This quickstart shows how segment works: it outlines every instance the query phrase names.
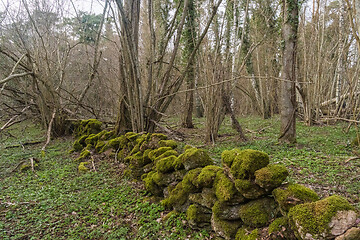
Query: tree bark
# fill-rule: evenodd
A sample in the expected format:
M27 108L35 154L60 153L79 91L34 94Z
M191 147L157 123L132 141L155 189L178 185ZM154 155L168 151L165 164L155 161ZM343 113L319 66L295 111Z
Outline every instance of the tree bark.
M284 18L283 33L282 31L284 41L283 60L282 77L285 81L281 81L281 133L279 139L280 142L289 143L296 143L296 90L295 92L296 75L295 71L296 67L296 55L298 20L298 0L283 0L283 10Z

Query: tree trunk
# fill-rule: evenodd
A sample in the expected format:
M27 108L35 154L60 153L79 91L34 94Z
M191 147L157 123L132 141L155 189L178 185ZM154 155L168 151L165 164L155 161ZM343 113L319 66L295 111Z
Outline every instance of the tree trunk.
M297 31L298 27L298 0L283 0L283 12L284 16L283 35L284 44L285 42L283 53L283 59L282 78L284 79L281 84L281 133L279 138L280 142L291 143L295 143L296 141L296 94L295 88L296 78L295 70L296 60Z

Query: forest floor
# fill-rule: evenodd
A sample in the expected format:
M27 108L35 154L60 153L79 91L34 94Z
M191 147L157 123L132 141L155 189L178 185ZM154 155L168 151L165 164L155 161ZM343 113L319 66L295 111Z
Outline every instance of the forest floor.
M208 239L213 236L205 231L194 231L187 227L184 214L167 216L160 204L151 202L141 183L135 183L122 177L122 165L105 156L95 156L94 161L95 171L80 175L77 171L78 164L74 160L76 156L68 153L72 143L72 138L54 139L48 147L45 155L41 155L42 144L26 145L21 144L45 139L45 133L37 124L27 123L13 127L0 136L0 239ZM356 135L354 126L346 133L347 123L342 124L306 127L299 121L297 127L297 135L298 143L294 145L278 145L279 122L277 117L266 120L255 117L239 119L250 141L244 143L239 140L227 118L221 127L219 139L215 145L203 143L204 119L195 119L195 129L178 128L178 122L175 118L168 121L169 126L184 134L185 142L180 144L189 144L207 149L215 161L219 164L221 152L227 149L237 148L244 149L248 148L260 150L269 154L272 162L282 163L288 167L290 175L286 181L300 183L312 188L323 197L334 194L345 196L354 205L360 208L360 159L351 159L358 154L356 149L351 146L351 141ZM29 160L31 157L39 160L38 166L33 173L31 169L25 172L13 171L20 162Z

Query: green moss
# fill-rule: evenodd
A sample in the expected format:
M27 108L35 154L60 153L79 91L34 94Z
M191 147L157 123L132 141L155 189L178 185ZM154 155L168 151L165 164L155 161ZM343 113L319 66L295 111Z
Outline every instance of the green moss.
M249 179L254 177L255 170L256 171L267 166L269 163L269 156L265 153L260 151L249 149L240 152L236 158L234 160L231 166L231 173L235 178L242 179Z
M218 172L217 172L214 184L215 192L216 195L219 201L223 202L231 200L232 196L233 198L237 192L237 191L234 184L228 176L223 173L225 172L220 171Z
M235 238L235 240L255 240L259 238L257 237L260 237L258 229L253 229L255 230L250 231L243 227L237 231Z
M221 157L221 161L223 166L231 167L232 164L235 159L239 154L240 156L241 150L239 149L233 149L231 150L226 150L222 152Z
M76 137L82 136L85 135L96 134L100 132L101 132L101 127L102 123L99 121L95 119L89 119L87 120L83 120L80 122L75 130L75 133Z
M195 204L193 204L189 206L186 212L186 217L188 221L191 225L197 225L203 223L209 223L210 225L211 217L211 211L208 210L203 207L200 206Z
M296 184L290 184L284 189L280 188L274 189L272 193L275 199L278 203L281 211L285 216L287 213L293 206L304 203L313 202L319 200L319 196L312 190L302 185Z
M213 230L219 235L224 238L230 240L230 239L234 239L237 232L240 227L241 227L243 223L240 221L231 221L223 220L217 217L217 216L213 214L212 217L211 221Z
M79 162L84 159L90 156L91 154L91 152L89 150L85 149L80 153L80 156L74 160L78 162Z
M178 152L174 150L169 150L163 153L159 156L157 156L154 160L154 162L156 162L164 158L166 158L170 156L178 156Z
M148 157L153 161L155 161L157 157L158 157L167 151L172 150L172 148L168 147L162 147L151 151L148 153Z
M269 226L268 233L269 231L269 234L282 231L282 229L284 226L286 230L287 229L289 228L288 219L287 217L282 217L275 219Z
M80 152L84 147L80 142L79 140L75 140L73 144L73 151L78 152Z
M282 183L287 177L289 173L288 172L285 166L277 164L272 164L260 169L255 172L255 183L259 185L261 187L269 191L275 189L273 188L279 187Z
M195 168L197 169L193 169L188 172L187 172L182 181L185 185L188 185L195 188L197 187L194 185L195 180L199 175L200 174L202 169L200 168Z
M166 157L161 159L156 162L156 169L158 172L165 173L171 172L175 170L174 167L174 163L177 159L177 157L173 155L172 156Z
M217 200L214 189L212 188L203 188L201 193L194 193L189 195L189 200L194 203L196 203L200 205L208 208L211 209L214 205Z
M202 169L200 173L193 181L193 183L196 187L201 188L211 188L216 177L217 172L221 171L223 169L219 167L214 165L208 165Z
M103 141L109 140L115 137L116 135L116 133L113 129L112 131L108 131L104 133L100 139Z
M81 175L81 173L85 173L89 172L89 170L85 165L91 164L88 162L81 162L78 167L78 171Z
M85 142L86 144L90 144L94 146L98 143L96 142L99 141L102 137L103 135L107 133L107 131L105 130L102 131L96 134L90 134L85 140Z
M175 188L171 191L169 197L163 200L162 203L166 208L171 209L173 206L176 210L178 209L182 209L182 207L188 200L189 194L195 191L196 189L188 180L184 181L183 179L183 181L177 184Z
M146 190L156 196L162 196L162 190L156 183L154 179L156 172L154 171L147 173L145 178L142 177L144 182L145 188Z
M30 169L31 169L31 165L27 163L23 163L20 167L19 170L20 172L24 172Z
M116 150L118 149L121 149L127 146L128 140L124 135L122 135L116 138L114 138L108 141L108 144L106 145L110 146L108 147Z
M105 145L105 143L106 142L102 141L99 140L95 146L95 148L96 152L100 152L101 150L101 148L102 150Z
M137 133L131 132L127 132L124 136L130 141L132 142L136 141L137 137L138 139L139 134Z
M160 140L158 144L159 144L160 147L171 147L173 149L177 148L177 142L173 140Z
M278 213L277 206L276 202L271 198L261 198L263 199L259 199L251 201L241 206L239 213L242 220L246 225L253 227L263 227L267 225L272 219L276 217Z
M310 203L306 203L295 206L290 209L288 216L290 224L293 229L298 229L301 236L305 236L306 233L311 234L315 239L320 236L329 231L329 224L332 218L340 211L356 210L355 208L349 204L348 200L336 195L314 202Z
M192 148L191 149L187 149L184 153L179 156L179 161L176 166L181 166L181 163L187 171L188 170L189 170L201 167L204 167L208 165L212 165L213 163L212 159L209 156L206 151L202 149Z
M185 151L189 149L194 148L193 146L189 145L185 145L184 147L184 151Z

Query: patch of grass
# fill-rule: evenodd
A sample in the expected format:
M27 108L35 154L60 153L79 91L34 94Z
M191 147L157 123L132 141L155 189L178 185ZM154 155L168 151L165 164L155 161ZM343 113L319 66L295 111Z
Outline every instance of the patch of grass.
M67 153L71 146L71 139L60 139L52 141L47 150L46 155L42 156L40 150L41 146L18 147L5 149L6 146L14 145L21 141L31 141L36 140L44 136L44 132L39 130L39 126L33 125L27 125L27 127L21 126L28 134L21 134L22 130L14 129L10 130L17 139L8 138L0 145L0 231L0 239L155 239L206 239L209 235L205 232L191 231L187 226L183 215L174 216L163 222L164 210L160 204L148 202L145 190L121 176L119 165L112 160L96 158L94 164L97 170L81 175L77 173L78 164L72 159L76 158ZM31 157L39 158L39 169L33 173L30 169L26 172L10 172L18 162Z

